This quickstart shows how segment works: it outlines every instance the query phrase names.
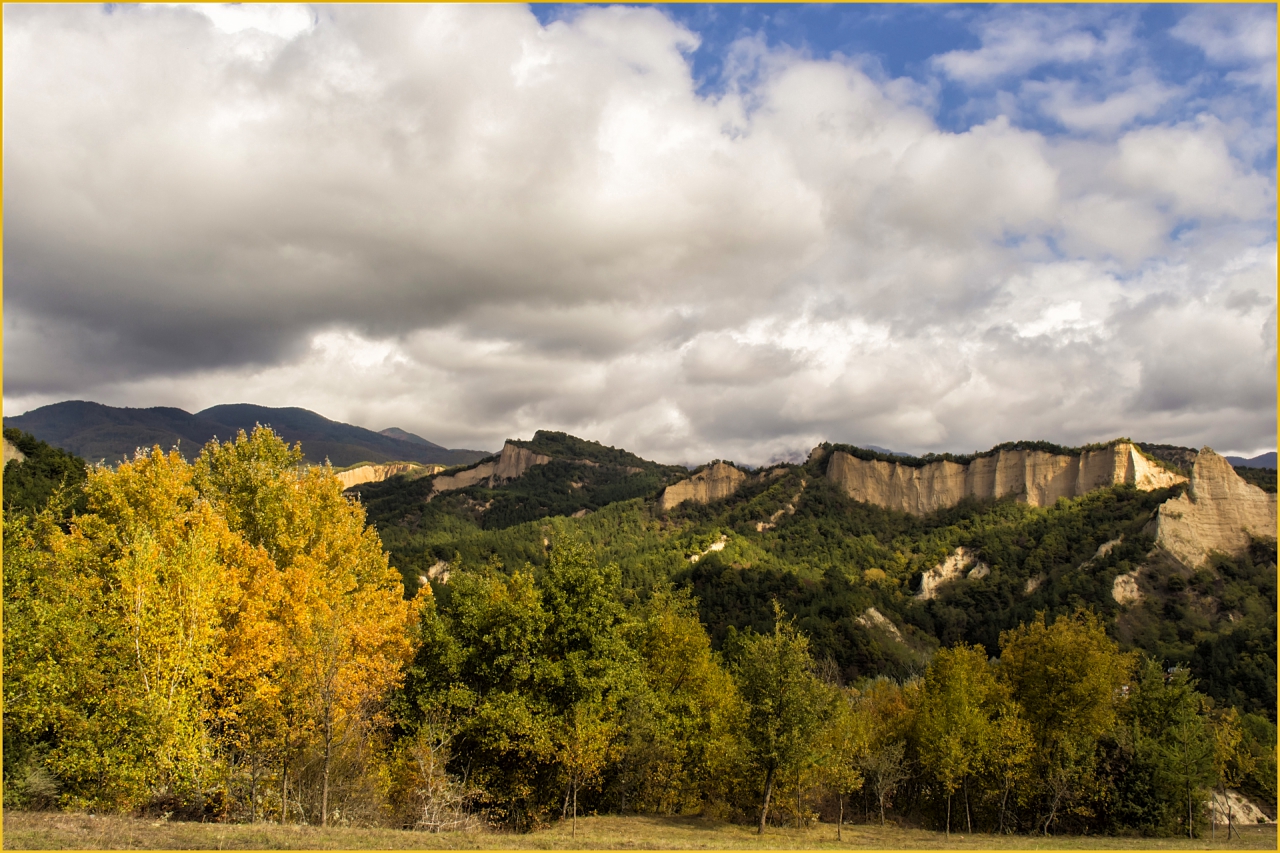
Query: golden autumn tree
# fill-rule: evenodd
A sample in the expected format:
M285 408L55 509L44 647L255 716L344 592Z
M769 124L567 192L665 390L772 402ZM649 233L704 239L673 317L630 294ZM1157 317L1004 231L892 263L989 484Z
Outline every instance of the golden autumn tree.
M368 791L367 779L354 779L369 769L379 731L384 727L383 705L390 690L399 684L410 650L407 629L413 608L404 598L399 573L391 568L375 531L365 525L363 508L342 496L342 487L328 467L302 469L300 448L291 449L269 429L259 427L250 435L241 432L234 442L208 444L197 463L197 482L238 532L270 558L270 576L258 579L256 603L264 617L250 620L236 638L244 641L236 648L247 665L235 677L255 674L236 695L250 712L240 725L259 728L263 737L250 739L279 756L281 819L289 819L290 775L299 805L323 826L329 824L334 808L335 772L345 776L347 794Z
M303 469L300 451L262 428L224 444L211 441L195 464L156 448L112 469L100 466L90 471L84 489L87 511L67 521L55 506L31 517L5 516L5 730L18 754L6 756L6 779L18 772L44 804L123 811L163 801L165 808L253 819L276 810L282 820L299 813L326 823L335 807L331 789L337 766L345 773L344 809L352 792L377 791L382 704L400 678L408 647L409 604L375 534L327 467Z

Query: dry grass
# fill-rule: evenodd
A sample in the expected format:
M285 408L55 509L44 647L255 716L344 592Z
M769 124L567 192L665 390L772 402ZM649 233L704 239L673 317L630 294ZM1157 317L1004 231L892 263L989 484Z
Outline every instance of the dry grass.
M3 822L3 846L8 849L648 849L988 849L1276 849L1276 826L1246 826L1244 838L1227 845L1219 832L1216 844L1208 840L1096 837L1057 837L965 835L870 825L845 825L843 844L835 841L835 826L826 823L806 830L772 828L761 838L751 827L687 818L605 816L579 819L576 841L567 822L523 836L489 832L435 834L384 829L329 828L289 826L181 823L114 816L93 816L84 814L5 812Z

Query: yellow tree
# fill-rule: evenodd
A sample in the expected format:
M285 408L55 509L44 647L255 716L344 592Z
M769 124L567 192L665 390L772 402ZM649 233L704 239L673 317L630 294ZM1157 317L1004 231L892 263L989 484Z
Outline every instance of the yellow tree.
M396 571L391 568L375 531L365 525L363 508L342 496L342 487L328 467L301 469L301 448L290 448L269 429L259 427L250 435L241 432L233 443L210 442L197 462L198 482L235 528L270 557L279 577L261 577L252 595L265 618L249 620L242 650L259 665L251 671L274 675L270 686L255 678L253 696L260 703L256 719L274 730L285 758L280 787L285 818L288 810L288 753L290 748L311 747L319 756L319 823L329 824L335 759L347 745L367 746L382 722L382 702L400 679L409 651L407 629L412 611Z
M1254 768L1254 758L1244 745L1243 734L1238 711L1234 707L1228 706L1216 712L1212 720L1213 748L1213 767L1221 801L1227 810L1227 840L1230 841L1233 830L1239 838L1239 831L1234 828L1234 817L1227 791L1228 786L1239 786ZM1215 830L1216 812L1216 807L1211 812L1211 832Z
M255 694L267 702L258 718L272 720L286 763L291 748L315 752L319 766L318 822L327 826L332 812L335 762L348 746L363 754L384 723L383 702L399 682L410 651L407 631L413 607L404 598L399 573L390 567L375 530L366 526L363 508L342 496L342 487L328 466L302 469L300 448L291 449L269 429L259 427L250 435L241 432L234 442L208 444L197 464L200 484L238 531L272 558L280 582L262 580L261 594L279 589L278 605L264 603L264 612L275 611L278 633L264 626L246 647L261 649L261 640L272 638L278 645L274 689ZM285 762L281 780L282 800L287 818L288 772Z
M867 722L869 733L869 745L861 767L865 780L877 802L881 826L885 824L885 811L898 787L909 775L904 761L906 736L914 724L919 692L918 682L910 682L904 687L882 677L874 680L857 698L857 711Z

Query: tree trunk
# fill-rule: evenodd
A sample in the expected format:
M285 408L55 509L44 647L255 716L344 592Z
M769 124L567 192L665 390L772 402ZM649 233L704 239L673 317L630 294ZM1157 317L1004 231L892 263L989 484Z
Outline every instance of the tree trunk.
M257 820L256 809L256 799L258 775L259 775L257 759L255 757L250 775L251 780L250 789L250 820L251 824L255 824Z
M950 834L950 824L951 808L952 794L949 792L947 800L946 834L949 838Z
M327 827L330 773L332 750L332 733L330 724L326 719L324 743L325 741L322 781L322 803L321 828Z
M285 757L282 761L281 788L281 824L286 826L287 822L288 805L287 794L287 773L288 761Z
M842 841L843 806L844 804L844 796L842 793L839 797L839 810L838 817L837 840Z
M966 814L966 825L968 833L972 835L973 829L972 831L971 813L967 788L967 775L963 782Z
M999 822L998 834L1003 834L1004 824L1006 812L1007 801L1011 786L1007 781L1006 783L1002 799Z
M763 835L767 820L775 772L775 768L771 765L767 771L763 804L761 812L758 830L758 835Z
M1188 800L1188 835L1190 839L1194 839L1194 833L1192 795L1192 789L1189 784L1187 788Z
M573 809L572 828L572 838L576 839L576 820L578 783L576 774L573 780L573 801L572 805Z

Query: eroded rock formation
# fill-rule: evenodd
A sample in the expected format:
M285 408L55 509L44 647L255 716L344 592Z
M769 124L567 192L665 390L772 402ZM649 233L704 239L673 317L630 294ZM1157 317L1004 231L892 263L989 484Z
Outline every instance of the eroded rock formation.
M1277 496L1263 491L1240 478L1227 460L1206 447L1197 455L1188 489L1184 494L1161 505L1156 521L1156 542L1182 563L1193 568L1203 565L1212 550L1237 555L1248 548L1250 535L1274 539L1277 534Z
M451 475L439 476L433 481L433 494L464 488L484 482L489 488L517 478L531 467L552 461L551 457L535 453L528 449L507 442L497 459Z
M1147 459L1130 442L1119 442L1073 456L1034 450L1006 450L962 464L949 461L939 461L917 467L895 462L860 459L840 450L832 453L825 475L853 499L921 516L953 506L966 497L995 498L1013 496L1036 507L1050 505L1063 497L1076 497L1098 488L1127 483L1146 490L1174 485L1187 479Z
M13 444L7 439L3 439L3 462L5 465L9 461L15 459L20 463L25 460L25 455Z
M934 598L940 586L962 577L980 579L990 574L990 567L978 560L976 552L961 545L941 563L924 572L921 578L921 584L917 599L928 600Z
M855 619L856 623L869 628L877 628L885 632L898 642L905 643L903 636L895 624L881 613L874 607L868 607L863 613Z
M687 479L673 484L664 489L659 500L661 510L668 510L686 501L704 504L730 496L747 478L747 474L724 462L717 462Z
M382 465L373 464L365 465L339 472L335 475L342 484L344 489L348 489L360 484L383 481L399 474L410 474L420 476L427 476L445 469L444 465L419 465L415 463L391 463Z
M1136 569L1130 572L1116 576L1113 582L1112 597L1118 604L1127 605L1141 602L1144 597L1137 583L1138 574L1139 570Z

